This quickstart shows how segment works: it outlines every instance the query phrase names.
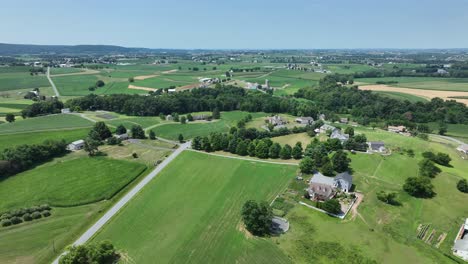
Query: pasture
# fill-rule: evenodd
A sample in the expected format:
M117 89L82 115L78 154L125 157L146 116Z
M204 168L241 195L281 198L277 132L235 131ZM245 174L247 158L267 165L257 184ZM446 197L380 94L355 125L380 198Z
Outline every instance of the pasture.
M67 160L71 157L65 157L46 163L35 168L15 175L2 180L0 184L0 198L2 202L0 206L0 212L13 209L47 203L53 206L75 206L99 201L105 199L109 199L115 194L141 174L146 169L145 165L126 161L96 157L96 158L83 157Z
M0 71L0 90L1 92L5 91L9 91L21 89L31 89L35 88L46 87L50 85L45 75L45 74L34 75L30 75L29 71L29 67L11 67L4 69L2 68Z
M384 81L386 82L393 81L398 83L390 84L390 86L394 87L398 87L429 90L451 91L455 91L468 92L468 79L460 78L448 78L426 77L385 77L383 78L360 78L355 80L355 82L365 84L375 84L379 81Z
M136 263L150 263L157 259L159 263L179 263L183 262L208 263L289 263L288 257L269 239L251 237L244 232L241 224L240 211L245 201L251 199L271 201L285 186L294 175L297 167L252 162L218 157L195 152L185 151L166 168L151 182L117 215L109 222L93 240L98 241L109 238L120 249L126 252L129 259Z
M90 127L94 124L92 122L81 117L76 115L68 114L59 114L55 115L52 115L29 118L23 120L19 120L11 123L0 124L0 135L3 134L19 133L37 131L53 130L70 129L79 128Z

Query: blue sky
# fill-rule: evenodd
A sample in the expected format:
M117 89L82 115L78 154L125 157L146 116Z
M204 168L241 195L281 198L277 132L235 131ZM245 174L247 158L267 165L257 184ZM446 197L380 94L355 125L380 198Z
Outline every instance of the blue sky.
M109 44L133 47L164 48L235 48L262 49L281 48L288 49L301 48L305 49L320 48L468 48L468 0L422 1L404 0L289 0L285 1L265 0L239 0L235 1L193 0L130 0L81 0L77 1L65 0L15 0L2 3L0 21L0 43L52 44Z

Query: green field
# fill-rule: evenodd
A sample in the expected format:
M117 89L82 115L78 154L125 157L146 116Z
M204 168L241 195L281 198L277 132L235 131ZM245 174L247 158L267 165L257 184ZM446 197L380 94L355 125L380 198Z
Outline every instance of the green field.
M124 118L112 119L108 121L104 121L109 125L113 126L117 126L121 124L125 126L128 130L129 129L134 125L139 125L144 128L145 128L156 125L161 123L161 119L158 117L126 117Z
M36 131L68 129L77 128L90 127L94 124L90 121L75 115L67 114L56 114L58 115L53 115L30 118L24 120L20 120L10 123L0 124L0 134L5 134Z
M236 124L238 120L244 117L248 114L247 112L235 111L230 112L225 112L221 113L221 120L205 121L201 121L193 123L182 124L178 123L172 123L164 124L157 126L152 129L158 137L175 140L177 139L179 134L183 135L185 139L192 138L196 136L207 136L213 132L227 132L231 126ZM266 115L263 113L250 113L254 118Z
M390 98L403 101L409 101L413 103L418 102L425 102L429 101L425 98L409 94L396 92L378 91L373 91L373 93L379 94L384 96Z
M367 84L376 84L377 81L395 81L399 83L393 84L389 84L389 86L396 87L400 87L418 89L438 90L449 91L461 91L468 92L468 79L458 78L448 78L426 77L386 77L382 78L363 78L355 79L355 82Z
M447 131L446 135L460 140L466 143L468 143L468 125L464 124L447 124ZM428 123L429 128L432 130L432 133L437 134L439 129L439 124L437 123Z
M36 132L32 132L12 134L0 134L0 151L8 147L12 147L24 144L38 144L43 142L46 140L59 140L63 139L67 142L72 142L76 140L85 138L91 129L72 129L70 130L52 131Z
M33 101L24 99L18 99L0 98L0 116L5 114L8 113L12 113L16 115L20 115L21 114L21 110L25 108L29 105L33 103Z
M161 263L289 263L288 258L269 239L251 238L241 231L240 209L247 199L257 199L271 201L284 187L293 176L297 167L276 165L216 157L204 154L186 151L175 160L118 214L101 231L93 240L97 241L109 239L135 263L153 263L156 258Z
M38 88L42 87L49 86L49 82L44 74L42 74L31 76L29 72L29 67L12 67L11 71L4 70L0 70L0 91L8 91L27 88L29 89Z
M84 157L70 160L50 162L28 171L3 179L0 185L0 198L2 202L0 206L0 212L21 207L26 207L46 203L52 206L69 206L85 204L111 198L116 193L124 186L133 180L143 172L146 167L141 164L118 160L102 158L94 158Z
M75 68L71 67L69 68L52 68L50 69L50 73L51 75L60 74L76 73L83 72L84 70L80 68Z

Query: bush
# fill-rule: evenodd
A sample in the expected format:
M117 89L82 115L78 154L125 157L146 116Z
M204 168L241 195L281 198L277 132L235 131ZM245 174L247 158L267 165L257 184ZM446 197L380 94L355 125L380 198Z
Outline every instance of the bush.
M44 205L40 205L41 210L49 210L52 208L47 204L42 204Z
M411 177L407 178L405 183L403 186L403 190L407 192L409 194L415 197L422 198L431 198L435 196L435 192L433 190L433 186L429 178L425 177Z
M10 219L5 219L1 221L1 226L6 227L12 225L12 223Z
M16 216L15 216L10 219L10 220L13 225L19 224L22 223L22 219L20 217Z
M34 219L40 219L42 217L41 213L37 212L35 212L31 214L31 217Z
M108 241L102 241L100 242L77 246L73 246L69 249L69 253L64 255L60 257L59 262L60 264L79 263L94 263L98 264L111 263L116 263L119 258L119 255L116 251L114 246Z
M50 211L46 210L42 212L42 216L47 217L49 217L51 215Z
M321 208L329 213L336 214L340 213L341 211L341 206L338 200L334 199L330 199L322 203Z
M22 216L22 217L24 221L31 221L32 219L31 215L28 213L27 213Z
M457 189L462 192L467 193L468 193L468 181L465 179L461 179L457 184Z
M0 216L0 220L9 219L13 216L8 213L5 213Z

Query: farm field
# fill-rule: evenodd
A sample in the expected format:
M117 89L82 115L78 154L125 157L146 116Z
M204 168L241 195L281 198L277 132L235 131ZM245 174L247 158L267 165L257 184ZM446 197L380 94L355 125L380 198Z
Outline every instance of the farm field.
M271 201L278 192L282 190L295 173L296 166L284 166L222 158L195 152L185 151L175 160L122 210L118 215L114 217L93 240L111 239L118 248L124 249L130 260L139 263L151 263L156 257L160 263L177 263L190 261L197 263L207 262L216 263L289 263L287 256L281 252L271 240L248 237L241 229L240 211L244 202L249 199L258 199Z
M109 199L122 188L141 174L147 168L144 165L126 161L111 159L96 157L98 158L80 157L69 160L71 153L66 157L57 159L32 169L7 178L3 180L0 185L0 198L3 202L0 206L0 212L13 209L47 203L53 206L75 206L99 201L105 199Z
M390 98L399 100L404 101L409 101L413 103L418 102L426 102L429 100L426 98L410 94L398 92L380 91L375 91L373 92Z
M125 160L144 164L149 167L153 167L155 163L159 160L161 160L172 152L174 145L169 143L158 140L140 140L141 143L122 142L122 146L116 145L112 146L106 145L100 147L99 150L107 155L108 157L121 160ZM137 154L137 158L133 157L133 153Z
M78 68L69 67L66 67L62 68L50 68L50 73L51 75L62 74L75 73L84 72L84 69Z
M185 139L189 139L198 136L207 136L213 132L226 132L229 130L230 126L234 124L239 120L244 117L250 113L238 111L233 111L231 112L221 112L221 120L205 121L200 121L192 123L183 124L177 123L172 123L164 124L157 126L152 129L156 134L156 136L168 139L177 140L179 134L183 135ZM254 118L266 115L263 113L251 113L252 117Z
M464 124L447 124L447 131L446 135L460 140L466 143L468 143L468 125ZM439 128L439 124L437 123L428 123L429 128L432 130L432 133L437 134Z
M0 70L0 91L10 91L20 89L30 89L44 87L49 86L49 82L44 74L42 74L31 76L29 72L29 67L19 67L18 71L6 72Z
M3 134L16 133L37 131L50 130L66 129L79 128L90 127L94 124L90 121L76 115L68 114L56 114L58 115L53 115L30 118L25 119L16 121L11 123L0 124L0 135Z
M19 133L7 134L0 134L0 151L8 147L13 147L24 144L38 144L43 142L46 140L52 140L63 139L67 142L72 142L76 140L85 138L91 129L83 128L85 129L80 129L60 130L54 131L32 132Z
M448 78L426 77L385 77L383 78L360 78L355 80L355 82L365 84L375 84L379 81L383 81L387 82L392 81L399 82L394 84L390 84L389 86L396 87L400 87L418 89L430 90L451 91L457 91L468 92L468 79L458 78Z
M12 113L16 115L20 115L21 110L25 108L29 105L33 103L33 101L24 99L18 99L0 98L0 116L5 114L8 113Z

